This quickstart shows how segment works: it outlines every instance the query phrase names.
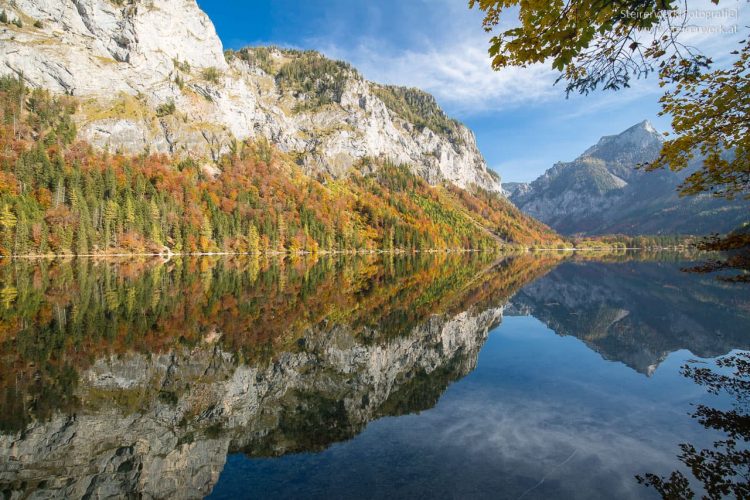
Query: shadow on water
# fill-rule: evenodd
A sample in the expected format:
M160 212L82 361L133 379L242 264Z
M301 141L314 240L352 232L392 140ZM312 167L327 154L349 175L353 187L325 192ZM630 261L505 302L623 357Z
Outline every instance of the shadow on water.
M722 432L723 438L714 442L711 448L699 448L689 443L680 444L679 460L685 467L686 471L676 470L666 476L650 473L637 476L638 482L654 489L665 499L695 498L697 492L710 499L731 498L750 498L750 428L750 353L739 353L718 358L709 364L693 361L683 366L680 373L715 396L724 396L730 401L722 407L715 407L704 404L695 404L691 416L707 429Z

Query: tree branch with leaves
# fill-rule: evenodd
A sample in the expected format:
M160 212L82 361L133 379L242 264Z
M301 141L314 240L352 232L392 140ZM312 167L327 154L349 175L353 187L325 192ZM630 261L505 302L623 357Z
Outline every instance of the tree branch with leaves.
M548 63L560 73L557 82L566 81L566 94L573 92L587 94L597 89L616 90L629 86L632 79L657 73L665 93L660 100L663 115L671 116L673 133L665 142L658 158L642 167L650 171L665 168L680 171L697 163L699 168L689 174L680 187L680 195L708 194L728 199L740 197L750 200L750 146L748 136L750 101L750 44L747 39L740 42L741 48L731 53L731 62L714 69L714 61L695 48L683 43L681 35L689 25L690 13L687 0L474 0L469 0L469 6L484 11L483 29L491 34L489 53L495 70L513 66L525 67L531 64ZM731 244L724 245L721 239L705 242L709 250L730 250L735 257L730 265L708 266L713 269L738 268L742 270L739 281L749 280L750 245L738 249L735 237ZM517 22L510 27L501 27L501 22L512 12L517 14ZM738 228L737 234L747 235L747 227Z

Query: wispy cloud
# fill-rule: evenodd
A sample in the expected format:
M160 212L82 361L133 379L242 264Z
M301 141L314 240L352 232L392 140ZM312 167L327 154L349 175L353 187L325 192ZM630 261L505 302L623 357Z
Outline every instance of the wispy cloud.
M411 86L424 89L436 95L438 99L460 113L470 113L482 111L507 109L523 104L537 103L554 98L560 98L562 90L553 86L555 75L550 69L537 64L526 68L512 68L498 72L492 70L486 48L486 42L480 37L465 37L462 41L425 50L411 49L395 52L383 50L374 41L351 48L328 46L324 50L328 55L352 61L368 78L379 82Z
M370 79L380 82L419 87L432 93L456 114L463 115L505 110L550 102L564 98L564 86L553 86L558 74L548 66L536 64L523 68L510 68L493 72L487 50L489 41L482 31L478 12L469 12L464 3L440 2L440 8L428 12L440 11L442 25L422 34L421 43L402 47L390 45L382 38L350 39L345 43L327 39L318 39L313 42L329 56L349 60ZM683 35L684 42L718 58L734 49L748 20L749 9L739 2L721 5L724 9L734 9L737 13L736 17L725 18L692 16L689 28ZM594 95L580 100L579 116L600 112L650 95L657 96L659 89L656 76L632 82L633 88L621 95L614 96L609 92ZM699 0L691 5L691 12L715 12L719 8L707 0ZM715 32L708 28L738 25L737 33ZM445 22L445 17L450 17L450 23Z
M605 91L565 99L564 84L553 85L559 73L542 65L492 71L488 54L489 36L481 30L482 12L467 9L467 0L383 0L376 2L365 0L280 0L272 2L246 2L230 8L220 0L199 0L225 17L220 24L222 37L228 46L241 46L244 38L294 47L317 49L332 57L349 61L369 79L380 82L418 87L434 94L449 114L462 120L475 131L480 148L490 164L507 180L530 180L557 161L574 159L602 135L616 133L644 119L652 119L660 130L668 130L669 118L658 118L660 89L654 73L646 79L632 81L632 88L615 92ZM736 9L736 18L692 17L692 25L737 25L736 33L693 28L685 33L683 41L699 48L720 64L725 64L750 24L750 5L743 0L723 0L718 7L709 0L690 0L690 8L699 10ZM504 28L515 22L512 10L503 18Z

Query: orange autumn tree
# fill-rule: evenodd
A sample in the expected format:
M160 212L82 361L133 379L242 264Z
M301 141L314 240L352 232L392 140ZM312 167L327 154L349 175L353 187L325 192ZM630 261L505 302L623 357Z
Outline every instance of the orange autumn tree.
M526 217L499 196L447 186L432 186L410 172L407 166L364 160L361 170L354 169L345 179L313 178L265 140L234 142L227 153L217 159L213 169L206 169L196 160L157 154L125 155L99 151L75 139L75 98L28 90L19 79L0 77L0 251L5 254L61 254L234 252L305 252L371 250L408 251L458 249L492 249L505 244L525 245L560 241L548 227Z

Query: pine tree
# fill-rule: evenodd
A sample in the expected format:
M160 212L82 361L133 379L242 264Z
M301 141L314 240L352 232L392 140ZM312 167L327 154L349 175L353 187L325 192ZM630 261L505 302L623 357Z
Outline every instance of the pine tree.
M286 222L282 214L279 214L277 218L277 227L276 227L278 235L277 243L279 252L285 250L286 237L286 233L287 229Z
M163 244L162 236L160 227L156 221L152 221L152 224L150 230L150 237L156 244L161 245Z
M125 200L125 211L124 216L126 224L128 229L132 228L136 221L136 215L135 208L132 197L128 194Z
M106 203L104 207L105 236L105 246L108 248L110 244L110 238L112 234L112 230L113 224L116 221L118 213L118 205L115 201L110 199Z
M76 236L76 255L84 255L89 253L88 241L87 232L87 224L82 221L82 222L79 226Z
M24 214L22 212L18 218L16 226L15 240L14 251L16 255L23 255L28 252L29 244L29 227L28 222Z

